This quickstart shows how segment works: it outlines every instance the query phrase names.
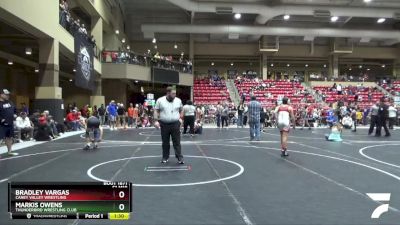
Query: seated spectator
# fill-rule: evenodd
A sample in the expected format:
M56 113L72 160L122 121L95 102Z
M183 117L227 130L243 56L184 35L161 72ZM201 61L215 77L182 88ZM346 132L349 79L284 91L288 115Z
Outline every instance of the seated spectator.
M38 141L49 141L52 137L54 140L54 136L47 122L46 114L42 113L39 118L38 123L38 129L36 133L34 138Z
M72 110L72 111L68 113L65 120L66 120L66 123L67 127L73 131L77 131L78 127L78 121L77 112L76 110Z
M346 115L342 120L343 127L347 129L348 129L352 128L353 124L353 122L352 118L348 115Z
M29 134L29 139L32 140L33 140L33 132L34 130L32 122L30 120L25 112L21 112L19 117L16 118L16 127L19 132L18 133L18 141L19 139L22 143L22 138L21 138L23 134Z
M50 114L48 110L46 110L42 113L44 113L47 120L48 126L49 126L54 138L58 137L59 136L57 127L57 123Z

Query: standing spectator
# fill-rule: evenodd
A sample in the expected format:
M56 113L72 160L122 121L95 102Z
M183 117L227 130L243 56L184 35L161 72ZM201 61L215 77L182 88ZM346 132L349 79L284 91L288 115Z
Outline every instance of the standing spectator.
M100 108L98 108L98 114L100 121L101 126L103 126L105 123L105 115L106 111L104 107L104 104L101 104Z
M30 120L25 112L21 112L19 117L17 117L16 122L16 127L19 132L18 133L18 141L19 139L22 143L22 134L28 133L29 135L30 140L33 140L33 132L34 130L32 122Z
M89 105L85 105L81 110L81 116L85 117L86 119L88 116L88 111Z
M92 116L93 116L97 118L99 118L97 105L94 105L92 109L92 114L91 112Z
M183 157L181 150L180 135L180 127L182 124L183 110L182 103L180 99L176 97L176 90L168 86L166 96L159 98L156 102L154 113L154 118L156 122L153 124L157 128L161 128L162 147L163 151L161 164L167 163L169 158L170 152L170 136L172 139L173 144L175 151L175 156L178 160L178 164L184 164Z
M224 125L227 129L229 124L228 123L229 109L228 104L224 103L224 104L221 114L221 127L224 128Z
M391 103L391 104L388 109L389 113L388 111L389 117L389 129L394 129L394 125L396 124L397 113L397 109L394 107L394 103Z
M25 103L21 103L21 112L25 112L27 116L28 114L29 116L29 109L26 105Z
M0 93L0 140L4 138L7 148L9 157L10 156L15 156L19 154L17 153L12 152L12 145L13 141L12 139L14 135L14 129L13 122L16 111L15 105L10 101L9 102L9 97L10 93L7 89L3 89Z
M223 108L223 107L219 102L216 108L216 114L215 114L217 122L217 127L220 128L221 124L220 125L221 121L221 116Z
M69 11L69 7L67 1L68 0L62 0L60 4L60 12L59 17L60 15L59 21L60 25L64 27L66 30L67 28L67 19Z
M244 109L244 105L243 101L241 101L238 107L238 116L237 127L242 127L243 129L243 117Z
M248 106L248 118L250 129L250 141L252 141L255 139L256 141L260 141L260 113L262 108L260 102L256 101L256 97L255 96L251 96L251 100Z
M351 111L350 115L353 122L353 127L352 131L355 132L356 132L357 124L357 111L355 107L354 106L351 110Z
M189 132L191 135L192 136L194 135L194 131L195 113L196 109L195 108L193 105L192 101L188 100L186 104L183 107L184 123L183 134L187 134L186 133L188 126L190 127L190 131Z
M133 107L133 103L130 103L130 105L127 111L128 117L128 127L133 127L134 116L135 108Z
M342 86L340 83L338 86L337 84L336 91L337 89L337 94L340 95L342 95Z
M139 106L140 105L136 104L133 112L133 116L136 128L138 127L139 119L141 118L139 117L140 111Z
M128 128L126 126L126 111L124 106L121 102L121 104L119 104L117 111L118 115L118 119L117 120L121 127L125 128L124 129Z
M117 107L114 100L112 100L108 106L107 109L108 119L111 131L116 130L116 123L117 111Z

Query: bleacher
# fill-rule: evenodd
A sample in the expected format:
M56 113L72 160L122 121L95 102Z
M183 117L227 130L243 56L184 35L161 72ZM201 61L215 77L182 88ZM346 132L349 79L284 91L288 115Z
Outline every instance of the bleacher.
M219 103L230 101L230 97L224 80L222 80L215 85L214 84L210 84L210 80L208 79L195 79L193 88L194 100L194 104L199 105L215 105Z
M382 84L381 87L382 87L391 94L395 96L400 96L400 81L393 81L392 85L390 86L386 84Z
M327 103L333 103L343 99L345 104L347 104L347 105L352 102L355 102L355 96L358 95L359 97L357 103L358 107L361 109L372 106L375 103L381 99L384 95L383 93L376 89L365 87L361 89L356 89L357 87L355 86L352 88L357 90L353 92L356 92L351 94L345 93L348 92L350 88L348 87L343 87L342 90L342 95L339 95L337 91L333 91L331 90L332 86L314 86L313 89L320 92L320 94L324 94L326 96L325 101ZM368 96L369 92L371 92L371 101Z
M301 105L308 104L305 102L300 102L306 97L308 103L311 103L315 102L311 95L307 96L301 94L295 95L297 91L303 91L304 87L299 83L295 83L287 81L260 80L259 82L252 80L246 80L239 83L237 80L235 83L241 97L244 92L245 94L247 103L250 99L250 88L259 86L263 83L270 86L265 88L262 90L254 90L252 95L256 96L258 101L260 101L263 107L274 107L276 102L280 96L282 97L284 96L289 98L292 105ZM269 98L268 95L269 92L271 95Z

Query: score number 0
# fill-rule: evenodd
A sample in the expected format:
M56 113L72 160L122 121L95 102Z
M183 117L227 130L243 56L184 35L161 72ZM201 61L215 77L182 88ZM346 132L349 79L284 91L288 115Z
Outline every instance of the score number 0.
M119 194L119 196L122 200L125 196L125 192L124 191L120 191ZM119 204L119 210L122 211L125 209L125 205L123 204Z

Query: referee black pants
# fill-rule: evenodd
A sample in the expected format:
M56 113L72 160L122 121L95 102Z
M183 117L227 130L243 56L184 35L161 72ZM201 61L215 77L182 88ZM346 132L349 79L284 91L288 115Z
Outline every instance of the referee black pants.
M180 160L184 158L181 152L180 133L180 125L181 125L179 121L175 121L177 122L168 123L160 122L161 131L162 143L163 155L163 159L168 159L170 154L170 136L172 139L173 145L175 152L175 157Z

